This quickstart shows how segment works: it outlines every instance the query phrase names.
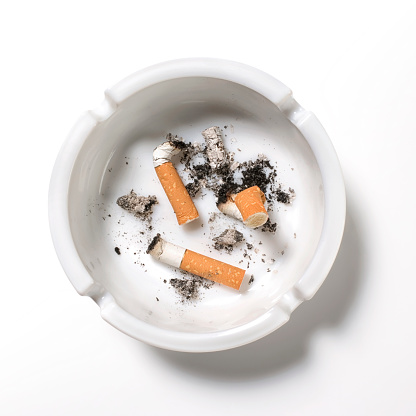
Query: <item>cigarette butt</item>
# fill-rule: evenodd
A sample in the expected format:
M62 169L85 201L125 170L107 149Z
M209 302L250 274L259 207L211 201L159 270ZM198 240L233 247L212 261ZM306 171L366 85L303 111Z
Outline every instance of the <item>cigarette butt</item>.
M268 219L268 214L265 208L264 204L266 201L265 196L258 186L254 186L238 193L236 196L234 201L242 216L244 224L251 228L255 228L260 226L266 223Z
M182 182L175 168L171 162L167 162L155 168L158 177L174 211L179 225L185 224L198 218L199 216L198 212L188 192Z
M147 253L165 263L196 275L227 286L239 290L242 286L246 287L246 285L242 285L245 280L246 271L245 270L211 258L187 249L177 246L162 239L159 233L153 240L149 246Z
M172 156L180 152L180 140L166 142L156 148L153 153L153 161L156 173L172 207L176 215L179 226L197 219L199 216L198 212L188 192L175 168L170 160Z
M264 194L257 185L235 194L231 194L227 196L227 201L217 204L218 209L225 214L235 218L244 222L244 224L251 228L256 228L265 224L268 219L268 214L266 208L266 200Z

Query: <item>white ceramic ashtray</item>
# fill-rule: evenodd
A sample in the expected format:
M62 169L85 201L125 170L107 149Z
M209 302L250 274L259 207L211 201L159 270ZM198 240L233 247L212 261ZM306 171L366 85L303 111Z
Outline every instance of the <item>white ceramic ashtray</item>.
M80 294L89 296L99 305L102 317L112 325L130 336L155 346L178 351L201 352L229 349L257 340L283 325L297 306L314 295L325 279L336 257L342 237L345 217L345 190L339 162L330 140L316 117L296 102L289 88L274 78L256 69L238 63L213 59L185 59L160 64L135 73L105 92L105 100L97 109L87 112L75 125L59 153L52 175L49 196L50 227L57 254L69 279ZM159 260L146 252L157 234L175 246L181 247L179 257L189 250L243 270L244 287L236 288L202 279L198 280L180 268L181 261L168 259L176 268ZM171 161L183 183L187 186L200 217L180 226L153 164L153 150L166 141L167 136L187 144ZM244 187L258 185L265 194L268 223L257 228L250 228L240 220L220 212L217 206L220 187L223 192L228 182ZM213 175L207 168L207 140L201 133L212 126L217 126L229 163L229 176ZM119 198L131 194L132 189L136 195L153 198L146 215L135 215L124 208ZM232 247L215 239L226 230L234 230L239 237Z

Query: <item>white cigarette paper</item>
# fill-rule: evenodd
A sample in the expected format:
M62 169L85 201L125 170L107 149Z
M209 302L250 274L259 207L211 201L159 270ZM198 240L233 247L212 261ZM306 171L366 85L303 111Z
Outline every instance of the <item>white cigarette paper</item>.
M179 268L185 253L186 249L166 241L158 235L154 239L148 248L147 253L151 255L155 258L164 263L174 267Z
M243 221L243 218L241 213L234 202L235 194L230 194L227 198L226 202L220 203L217 206L220 211L224 214L232 217L238 220Z
M179 147L175 146L174 142L167 141L160 145L155 149L154 148L153 157L153 164L155 168L163 164L171 161L172 157L179 153L180 153L181 149Z
M151 255L160 261L171 266L178 268L190 273L216 282L238 290L242 289L246 290L249 280L246 270L240 268L193 251L175 245L166 241L158 233L147 249L147 253Z

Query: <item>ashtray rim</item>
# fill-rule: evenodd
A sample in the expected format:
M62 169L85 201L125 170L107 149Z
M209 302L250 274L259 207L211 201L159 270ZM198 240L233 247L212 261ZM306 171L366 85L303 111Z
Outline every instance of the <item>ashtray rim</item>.
M290 89L275 78L255 68L236 62L210 58L191 58L164 62L142 70L127 77L105 92L105 99L99 107L84 114L73 127L58 154L52 174L49 189L49 222L53 241L58 257L67 276L79 294L91 297L99 306L103 319L126 334L149 344L166 349L190 352L203 352L229 349L252 342L274 331L288 321L292 312L299 304L313 296L326 278L337 255L343 234L346 211L345 185L337 155L329 137L314 114L300 106L293 97ZM324 193L324 221L321 237L314 257L303 275L295 285L279 299L275 306L258 319L236 328L210 333L185 333L158 328L137 319L122 309L109 292L93 280L79 258L71 233L68 212L68 190L73 166L85 140L97 125L111 116L122 102L132 95L145 88L164 81L185 77L206 77L222 79L243 85L257 92L276 105L280 110L301 132L311 147L321 171Z

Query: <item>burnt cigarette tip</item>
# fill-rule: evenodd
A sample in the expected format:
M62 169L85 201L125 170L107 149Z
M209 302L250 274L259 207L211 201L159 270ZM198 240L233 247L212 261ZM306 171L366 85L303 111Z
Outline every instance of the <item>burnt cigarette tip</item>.
M146 251L147 254L151 254L151 253L154 249L161 239L161 236L159 232L153 239L149 245Z
M166 137L166 141L169 142L172 146L173 147L182 150L186 148L187 147L186 143L181 139L183 138L178 138L177 136L173 136L172 133L168 133Z

